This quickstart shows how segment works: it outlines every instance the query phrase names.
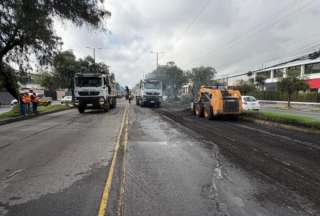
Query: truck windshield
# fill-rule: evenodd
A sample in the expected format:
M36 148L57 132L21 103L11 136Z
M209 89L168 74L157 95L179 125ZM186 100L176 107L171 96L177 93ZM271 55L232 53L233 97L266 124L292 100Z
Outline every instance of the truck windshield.
M102 85L102 79L99 77L77 77L76 80L76 86L81 87L97 87Z
M160 89L161 87L161 86L160 82L145 82L144 84L144 88L147 89Z

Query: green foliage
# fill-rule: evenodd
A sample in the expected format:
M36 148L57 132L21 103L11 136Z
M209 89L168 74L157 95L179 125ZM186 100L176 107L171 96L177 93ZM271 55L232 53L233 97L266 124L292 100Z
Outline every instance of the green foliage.
M216 72L215 68L211 67L206 67L202 66L200 67L194 68L190 71L192 72L187 72L187 76L192 83L193 83L193 87L192 91L193 95L196 95L201 85L209 85L217 72Z
M41 64L47 64L50 60L57 52L61 44L61 39L55 33L53 29L53 18L57 17L71 21L79 26L85 23L95 28L101 27L106 16L110 15L110 13L97 5L104 0L94 0L60 1L20 0L0 0L0 70L1 78L5 79L4 87L14 96L17 97L17 90L14 86L15 76L11 73L7 73L4 66L4 62L9 63L13 62L19 65L24 66L28 65L31 54L35 55Z
M19 105L18 103L17 105L13 107L10 111L3 113L0 114L0 121L19 117L20 116L20 112ZM55 111L68 109L65 105L59 104L54 104L56 105L43 106L39 106L38 109L38 113L44 113L51 112ZM31 115L35 115L33 114L28 114Z
M167 65L159 66L156 70L151 73L147 75L147 78L151 78L159 80L161 80L163 85L163 89L166 95L171 96L172 96L177 99L177 95L178 91L182 86L184 84L187 82L187 78L184 72L177 66L176 66L174 62L168 62Z
M78 62L77 61L75 56L71 50L67 50L62 52L55 56L53 62L54 69L53 78L54 76L53 82L57 81L57 85L61 88L63 88L72 89L73 85L73 80L76 73L80 71L80 66Z
M252 82L248 81L241 80L238 85L234 86L234 90L235 89L240 91L242 95L248 95L248 93L256 91L256 87L255 86Z
M278 86L279 90L286 93L288 97L287 96L288 103L288 107L290 107L290 104L292 97L293 94L299 91L304 91L308 89L309 87L305 81L299 79L294 76L290 77L287 77L282 79L278 84Z
M52 91L56 90L58 88L59 82L51 73L47 72L41 72L39 79L39 84L47 89L47 90Z
M302 116L296 115L279 113L271 112L247 112L249 113L245 113L245 116L251 117L263 120L276 122L293 125L300 126L308 127L311 128L320 129L320 121L317 120L311 117Z

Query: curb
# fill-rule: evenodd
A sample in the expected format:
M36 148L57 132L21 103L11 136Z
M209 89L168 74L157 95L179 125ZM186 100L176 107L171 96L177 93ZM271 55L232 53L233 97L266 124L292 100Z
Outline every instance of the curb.
M37 114L38 115L33 115L24 117L20 117L4 120L0 121L0 126L3 125L15 122L31 119L41 116L54 113L60 112L72 109L75 107L69 107L64 109L51 111Z
M291 125L292 124L287 124L271 121L264 120L258 119L251 117L241 117L241 119L247 121L262 125L270 126L275 127L286 129L288 129L302 132L309 133L320 134L320 130L318 129L301 126Z

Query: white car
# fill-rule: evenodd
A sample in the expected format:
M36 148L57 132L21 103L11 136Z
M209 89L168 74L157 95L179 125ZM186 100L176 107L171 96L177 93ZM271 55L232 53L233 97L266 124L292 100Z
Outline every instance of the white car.
M260 105L258 101L257 101L255 97L251 96L241 96L242 98L242 102L243 110L248 111L248 110L252 110L259 111L260 109Z
M71 103L72 101L72 96L64 96L61 100L62 105L64 103Z
M10 106L11 104L12 106L18 104L18 103L17 99L14 99L10 102Z

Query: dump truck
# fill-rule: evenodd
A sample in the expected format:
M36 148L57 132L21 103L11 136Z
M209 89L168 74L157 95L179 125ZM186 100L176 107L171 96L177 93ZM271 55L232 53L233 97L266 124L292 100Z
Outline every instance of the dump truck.
M162 83L160 80L152 79L145 79L140 81L138 88L136 90L136 105L145 106L150 105L158 107L160 107L162 100L163 91L162 90Z
M242 104L241 95L238 90L234 90L228 89L222 84L218 84L211 86L201 86L198 92L197 96L191 104L191 109L194 114L199 117L204 117L207 119L213 119L218 116L228 116L236 118L242 113Z
M85 109L103 109L106 113L112 108L116 108L116 99L117 95L116 86L116 82L112 78L111 74L87 73L80 73L75 75L74 86L74 95L75 99L74 103L78 108L79 112L81 113L85 112Z

